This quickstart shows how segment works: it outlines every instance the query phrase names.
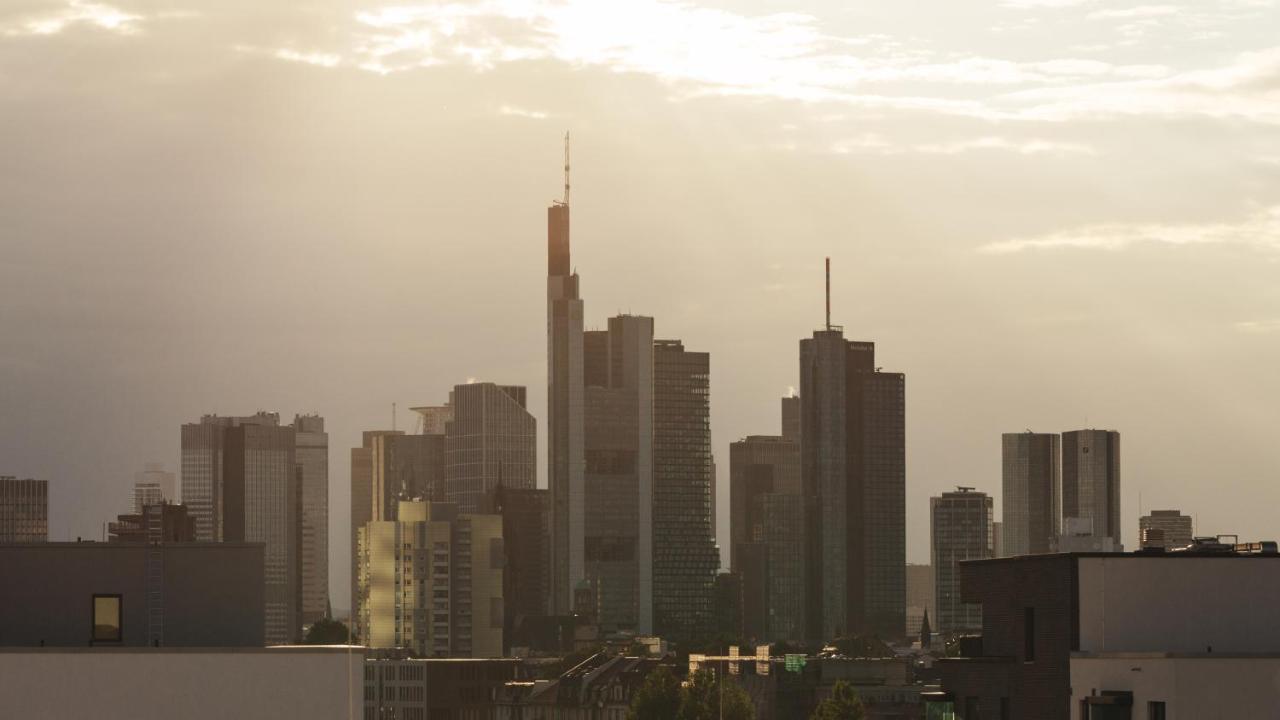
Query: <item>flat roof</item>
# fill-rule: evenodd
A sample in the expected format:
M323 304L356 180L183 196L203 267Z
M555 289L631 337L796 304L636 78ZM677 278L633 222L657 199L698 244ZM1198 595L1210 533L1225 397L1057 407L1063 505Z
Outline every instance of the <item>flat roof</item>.
M10 646L0 647L0 654L45 654L54 655L74 653L79 654L273 654L317 654L336 655L349 653L362 655L369 650L365 646L325 645L284 645L276 646L177 647L127 646L56 646L34 647Z
M1157 652L1071 652L1071 659L1115 659L1138 660L1177 659L1212 660L1221 659L1263 659L1280 660L1280 652L1244 653L1239 652L1207 653Z
M996 558L965 560L959 562L963 564L993 564L1013 562L1036 561L1047 559L1083 558L1124 559L1176 559L1181 560L1202 559L1280 559L1280 553L1195 552L1148 552L1137 551L1133 552L1082 552L1033 554Z

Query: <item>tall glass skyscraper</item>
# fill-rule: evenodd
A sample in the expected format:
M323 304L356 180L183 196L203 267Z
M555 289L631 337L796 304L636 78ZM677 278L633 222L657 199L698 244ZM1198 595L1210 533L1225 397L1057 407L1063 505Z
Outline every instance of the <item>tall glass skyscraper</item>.
M1011 556L1054 552L1061 527L1060 497L1061 493L1061 438L1055 433L1027 433L1007 433L1002 436L1002 511L1003 555Z
M993 557L993 500L988 494L968 488L961 488L930 499L931 541L931 564L935 574L936 614L933 619L935 629L947 633L982 629L981 606L974 604L966 604L961 601L959 563L968 560L988 559Z
M1062 436L1062 518L1075 518L1092 527L1092 537L1110 539L1115 550L1121 549L1120 494L1120 436L1118 431L1088 429L1064 432Z

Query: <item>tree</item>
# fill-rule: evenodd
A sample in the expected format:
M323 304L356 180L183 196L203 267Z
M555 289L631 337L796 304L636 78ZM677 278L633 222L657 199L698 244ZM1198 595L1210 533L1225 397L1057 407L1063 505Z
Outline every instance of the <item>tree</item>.
M331 645L353 643L357 640L354 636L349 637L349 629L344 623L328 618L322 618L314 623L306 633L303 643L309 645Z
M723 682L723 688L717 674L703 668L691 677L684 690L677 720L754 720L755 710L750 697L738 683L728 679Z
M836 683L830 696L821 702L810 717L810 720L865 720L865 711L862 701L854 688L845 681L841 680Z
M637 692L633 700L628 716L628 720L670 720L676 717L681 704L682 694L680 683L669 666L659 666L648 674L643 685Z

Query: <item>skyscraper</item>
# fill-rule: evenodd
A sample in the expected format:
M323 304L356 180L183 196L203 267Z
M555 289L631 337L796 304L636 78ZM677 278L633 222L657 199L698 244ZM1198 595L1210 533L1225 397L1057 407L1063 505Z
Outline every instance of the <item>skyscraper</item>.
M710 361L708 353L687 351L679 340L659 340L654 343L653 444L654 481L652 514L654 633L679 641L688 639L705 630L711 616L712 589L719 564L712 506L714 479L711 451L710 409Z
M536 421L526 408L526 389L522 386L504 386L486 382L457 385L451 394L452 419L446 423L444 500L458 504L461 512L479 512L485 503L485 498L499 483L508 488L534 488L536 484Z
M199 423L182 426L183 495L195 520L197 540L264 543L264 595L265 637L268 644L294 643L299 636L302 581L300 550L302 539L301 509L304 493L303 472L296 464L296 435L293 427L280 427L278 414L260 412L252 416L232 417L205 415Z
M1184 515L1178 510L1154 510L1148 515L1142 516L1139 521L1140 543L1142 547L1156 546L1171 549L1186 547L1193 542L1193 525L1191 516ZM1146 541L1149 536L1152 542Z
M311 624L324 617L328 611L329 603L328 527L329 523L328 504L328 436L321 415L296 415L293 424L296 442L295 460L301 473L302 492L300 560L301 564L302 624Z
M1054 552L1061 527L1060 497L1061 493L1061 439L1056 433L1007 433L1002 435L1002 527L1004 556L1013 556Z
M508 654L511 646L519 643L519 638L527 636L522 627L526 620L547 615L550 586L549 546L550 536L550 513L549 492L543 489L529 488L510 488L500 485L489 493L484 513L501 516L503 542L506 552L503 566L504 654Z
M1118 551L1123 546L1120 519L1120 437L1117 431L1088 429L1065 432L1062 436L1062 518L1078 519L1092 525L1091 536L1099 538L1109 538L1113 547Z
M134 514L141 514L144 506L166 502L175 503L177 499L174 473L165 471L161 463L147 463L142 471L136 473L131 500Z
M945 633L955 633L982 628L981 606L963 603L961 599L959 562L969 560L988 559L993 557L993 500L985 493L975 491L971 488L962 487L930 499L931 533L931 564L935 572L936 614L932 618L935 629Z
M583 304L579 296L579 279L570 262L570 226L568 138L566 134L565 197L548 208L548 278L547 291L548 313L547 325L548 347L548 479L552 502L552 536L551 551L552 573L551 612L555 614L570 614L573 610L573 591L585 577L584 539L585 535L584 441Z
M48 482L44 480L20 479L10 476L0 476L0 544L48 542Z
M841 327L828 325L800 343L802 475L805 493L816 499L819 515L808 523L811 529L808 621L809 639L822 640L848 634L869 634L891 639L905 636L905 375L882 372L875 364L873 342L845 341Z

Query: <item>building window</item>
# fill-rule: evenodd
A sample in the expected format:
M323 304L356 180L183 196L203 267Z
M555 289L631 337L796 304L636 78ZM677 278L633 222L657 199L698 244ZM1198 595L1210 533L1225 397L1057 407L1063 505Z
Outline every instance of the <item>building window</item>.
M122 641L122 596L118 594L94 594L92 601L92 643L100 642L117 643Z
M1030 662L1035 660L1035 609L1027 606L1024 610L1024 662Z
M1147 716L1148 720L1166 720L1166 704L1162 701L1150 701L1148 704L1148 711Z

